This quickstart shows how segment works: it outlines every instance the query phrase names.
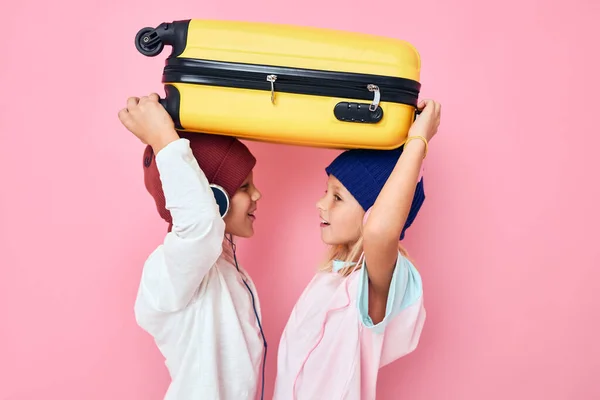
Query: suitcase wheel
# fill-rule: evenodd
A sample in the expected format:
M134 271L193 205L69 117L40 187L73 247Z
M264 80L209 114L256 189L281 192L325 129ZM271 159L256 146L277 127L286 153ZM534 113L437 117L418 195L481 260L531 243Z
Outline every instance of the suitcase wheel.
M142 54L148 57L152 57L156 56L162 52L164 45L161 39L154 28L149 27L145 27L138 31L135 37L135 45L137 50Z

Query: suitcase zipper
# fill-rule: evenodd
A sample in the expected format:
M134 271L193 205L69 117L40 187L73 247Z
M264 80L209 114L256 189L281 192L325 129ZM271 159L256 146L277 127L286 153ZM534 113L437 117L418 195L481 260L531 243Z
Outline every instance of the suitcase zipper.
M269 74L271 75L267 75L266 80L271 83L271 100L272 104L274 104L274 100L275 90L274 84L277 79L277 75Z
M386 101L416 106L421 84L416 81L403 78L341 72L324 71L285 67L281 67L180 58L167 59L163 74L163 83L185 83L271 91L271 102L275 103L275 92L282 92L366 100L370 100L369 111L374 112L382 101Z
M373 84L368 84L367 88L370 92L374 92L374 97L373 101L369 106L369 111L374 112L379 105L380 100L380 96L379 87ZM275 93L275 89L274 84L277 79L277 75L269 74L271 75L267 75L266 80L271 83L271 101L273 105L274 103Z
M370 92L374 92L374 98L372 103L369 107L369 111L373 112L374 111L376 110L379 104L380 100L380 93L378 85L370 84L366 86L368 87L367 88Z

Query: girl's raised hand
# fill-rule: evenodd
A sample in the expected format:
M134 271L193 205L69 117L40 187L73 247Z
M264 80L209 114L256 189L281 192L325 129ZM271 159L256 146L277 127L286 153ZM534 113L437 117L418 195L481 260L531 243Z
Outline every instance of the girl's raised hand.
M436 134L440 124L441 114L441 104L436 102L433 100L421 100L417 107L421 112L410 128L408 136L422 136L429 142Z

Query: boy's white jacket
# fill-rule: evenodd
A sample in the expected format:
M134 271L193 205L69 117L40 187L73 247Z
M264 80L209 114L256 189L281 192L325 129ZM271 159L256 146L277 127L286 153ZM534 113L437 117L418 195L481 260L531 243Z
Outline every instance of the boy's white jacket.
M243 269L237 270L229 243L224 240L225 224L220 216L206 177L194 157L187 139L180 139L164 147L155 157L161 179L167 207L173 218L173 229L145 262L134 309L137 323L152 336L165 359L172 380L164 400L231 399L254 399L261 394L259 384L264 349L250 294L244 284L244 279L253 292L259 317L260 305L253 282Z

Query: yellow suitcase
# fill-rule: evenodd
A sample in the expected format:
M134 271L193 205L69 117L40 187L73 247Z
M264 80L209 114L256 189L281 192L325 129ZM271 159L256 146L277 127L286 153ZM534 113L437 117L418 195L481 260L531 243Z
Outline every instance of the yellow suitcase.
M161 24L155 28L143 28L136 35L135 41L138 52L150 57L160 54L165 45L172 46L171 53L166 59L162 79L166 96L161 102L172 117L178 130L235 136L244 139L294 145L343 149L357 148L388 149L401 147L414 120L420 88L420 57L416 49L405 41L371 35L326 29L264 23L191 19Z

